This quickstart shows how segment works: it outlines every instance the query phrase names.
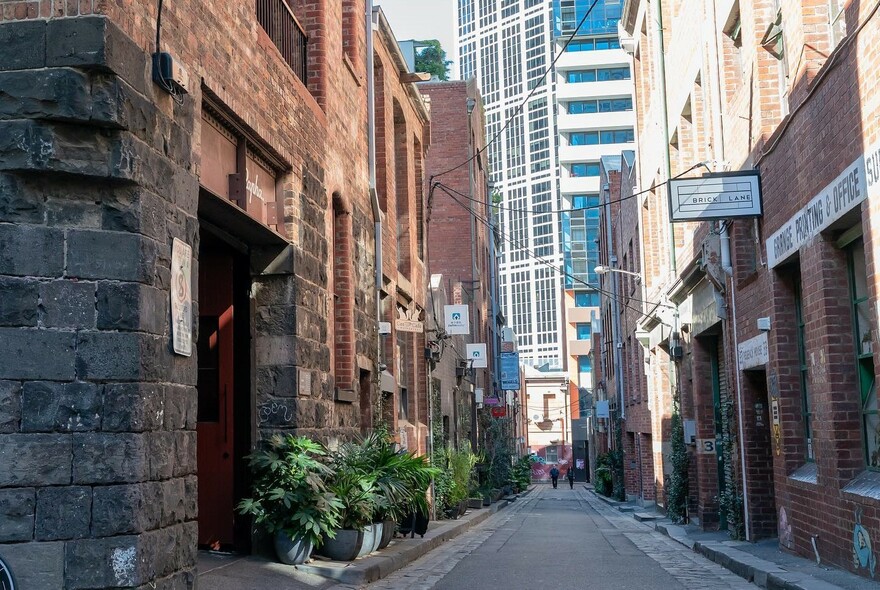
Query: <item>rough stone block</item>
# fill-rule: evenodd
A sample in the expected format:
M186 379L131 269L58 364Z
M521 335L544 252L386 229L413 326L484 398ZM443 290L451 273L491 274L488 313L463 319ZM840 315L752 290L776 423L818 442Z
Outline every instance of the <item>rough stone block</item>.
M57 19L49 21L46 36L54 41L46 48L46 63L50 66L69 66L85 68L94 68L119 74L133 85L139 92L144 93L148 82L148 66L149 56L142 50L112 22L102 16L90 16L71 19Z
M162 345L159 337L138 333L106 332L87 333L83 332L78 335L76 355L76 367L78 377L84 379L127 381L155 381L164 369L159 363Z
M36 379L73 380L75 376L74 357L74 344L76 336L74 333L32 329L0 328L0 379Z
M18 223L42 223L44 219L43 198L27 193L21 185L19 178L10 174L0 174L0 221Z
M91 101L90 82L87 76L75 70L65 68L0 72L0 87L3 91L0 95L0 119L15 119L40 118L88 122L91 117Z
M279 336L296 334L296 306L291 305L287 306L267 306L258 308L255 319L255 331L259 334L267 336Z
M162 509L160 526L167 526L183 522L187 519L187 493L186 482L184 478L177 478L161 483L161 503Z
M272 366L270 367L257 367L256 374L257 390L270 394L276 397L295 397L300 395L298 376L298 369L294 366Z
M255 361L257 366L261 367L279 365L295 365L297 342L296 336L257 336L255 340Z
M0 274L21 276L52 277L61 276L64 266L64 251L63 234L61 230L37 226L0 224ZM2 161L2 147L0 147L0 161ZM0 130L0 138L2 138L2 130Z
M157 432L149 434L149 477L154 480L171 478L174 473L176 449L176 432Z
M195 431L181 431L173 433L175 446L174 447L175 454L174 461L173 476L178 477L190 475L196 473L197 467L197 437Z
M21 413L21 387L18 382L10 381L0 381L0 434L5 433L9 433L18 431Z
M0 45L3 49L3 60L0 60L0 70L20 70L33 69L45 67L46 61L46 21L36 20L25 20L8 22L0 24Z
M97 588L127 588L136 587L149 581L145 574L146 566L146 558L140 548L140 544L137 536L118 536L109 538L76 540L67 543L65 557L66 583L63 587L68 590L83 590Z
M26 432L47 432L54 431L71 432L96 430L100 424L101 404L101 396L100 387L94 384L78 382L64 384L53 382L26 382L22 389L21 414L21 431Z
M0 542L10 542L31 541L34 537L35 492L35 488L17 488L0 490Z
M0 546L0 556L14 572L16 584L16 588L29 589L58 589L65 588L65 573L64 568L65 546L64 542L49 542L45 543L22 543Z
M104 387L102 430L106 432L139 432L156 430L162 428L164 420L165 404L165 390L163 386L155 384L135 383L109 384Z
M65 485L69 484L72 470L71 438L67 435L21 434L0 435L0 487L11 487Z
M185 520L189 521L194 520L198 517L198 480L195 474L184 478L185 491L184 500Z
M37 540L46 541L84 538L89 536L92 510L92 489L87 487L73 487L46 488L39 490L37 494L37 504L35 533Z
M168 293L148 286L134 283L101 282L98 286L97 294L98 328L104 330L118 330L122 331L133 330L161 335L165 333L169 317Z
M120 169L127 168L129 164L126 160L130 152L121 133L100 133L98 129L79 125L63 125L48 121L26 120L0 120L0 170L42 172L51 171L98 178L119 177Z
M69 276L97 279L109 279L122 281L151 282L156 262L156 246L155 242L142 236L130 233L86 230L81 231L71 230L67 238L67 271Z
M163 507L162 484L155 482L138 484L96 487L94 492L92 533L96 536L111 536L125 534L137 534L156 528L160 523Z
M140 233L152 238L161 243L167 239L166 220L166 201L143 188L139 188L126 197L113 200L106 199L102 201L102 216L101 227L106 230Z
M8 277L0 277L0 292L2 296L0 300L0 325L9 326L37 326L38 283L33 281Z
M42 284L40 289L42 316L42 324L47 327L80 328L93 329L95 325L95 303L96 285L92 283L64 280Z
M148 476L148 446L146 436L139 434L125 434L95 433L89 434L74 435L73 448L73 482L80 484L97 484L132 483L146 480Z
M187 427L187 414L189 403L188 397L197 395L194 388L177 385L169 385L165 387L164 429L171 431L176 430L181 430Z
M45 206L48 225L55 227L75 227L79 229L102 229L102 221L103 203L98 200L103 198L102 194L93 192L91 196L92 200L88 201L69 199L48 198Z

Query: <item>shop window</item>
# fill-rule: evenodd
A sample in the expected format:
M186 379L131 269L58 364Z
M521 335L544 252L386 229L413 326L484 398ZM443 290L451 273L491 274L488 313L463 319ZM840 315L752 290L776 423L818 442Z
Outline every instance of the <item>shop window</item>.
M793 286L795 317L797 336L799 378L800 392L802 403L802 411L806 449L806 461L815 461L812 440L812 415L809 392L808 379L808 369L806 348L805 323L803 308L801 284L801 278L799 273L792 278Z
M853 319L853 335L855 342L856 359L862 414L863 434L865 438L866 463L870 469L880 470L880 414L878 414L878 404L873 356L873 339L871 321L871 307L869 298L864 242L861 238L847 247L847 262L849 278Z

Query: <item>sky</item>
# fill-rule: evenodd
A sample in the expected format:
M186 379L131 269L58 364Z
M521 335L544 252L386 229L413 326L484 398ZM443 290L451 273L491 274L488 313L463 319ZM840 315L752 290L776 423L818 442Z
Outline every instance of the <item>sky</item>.
M398 40L422 39L438 39L447 55L447 59L456 62L454 54L455 8L454 0L374 0L375 4L381 6ZM455 70L451 64L449 72L452 78Z

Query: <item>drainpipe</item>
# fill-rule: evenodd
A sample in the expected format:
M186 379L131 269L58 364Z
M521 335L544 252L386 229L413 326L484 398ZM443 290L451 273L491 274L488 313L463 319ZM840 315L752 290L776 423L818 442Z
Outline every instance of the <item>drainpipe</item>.
M379 334L378 325L381 319L382 259L382 214L378 200L376 174L376 129L374 64L373 47L373 0L366 0L365 5L366 49L366 73L368 101L368 151L369 173L369 190L374 222L375 260L375 285L377 332L377 380L380 385L378 393L381 398L381 378L382 338Z
M626 419L623 385L622 362L620 355L622 347L619 304L618 281L618 272L610 272L612 283L612 295L611 299L612 309L612 330L614 334L614 349L613 356L615 360L615 372L619 401L619 414L621 421ZM614 252L611 216L610 190L604 188L605 201L604 205L606 221L607 244L609 263L613 268L617 269L617 262ZM609 428L609 438L611 432Z
M472 309L471 314L472 334L471 339L472 343L478 343L477 303L475 295L477 284L476 244L476 233L477 215L474 211L476 202L475 191L475 173L474 169L475 151L475 146L473 142L472 123L472 115L475 104L475 99L468 97L466 104L468 121L468 132L469 162L468 170L469 178L470 211L471 265L471 273L470 288L468 292ZM471 434L471 451L476 453L479 439L476 394L476 390L478 383L477 370L471 366L474 392L472 400L472 406L471 417L472 421ZM487 395L486 386L484 382L483 395Z
M664 145L661 151L663 158L663 180L666 184L667 194L669 190L668 182L671 176L671 167L669 149L669 138L668 111L666 84L665 51L664 46L661 0L655 0L650 2L654 19L656 41L655 46L655 59L658 65L659 88L661 103L661 119L660 123ZM668 222L670 266L673 276L677 274L677 265L675 239L671 217Z

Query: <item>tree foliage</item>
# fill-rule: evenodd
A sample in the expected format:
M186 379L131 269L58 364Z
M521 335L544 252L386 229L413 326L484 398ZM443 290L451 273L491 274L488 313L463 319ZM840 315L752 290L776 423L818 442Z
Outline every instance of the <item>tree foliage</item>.
M415 59L415 71L429 73L444 81L448 80L448 67L452 62L446 59L446 53L442 48L440 42L435 39L418 42L426 46L416 52Z

